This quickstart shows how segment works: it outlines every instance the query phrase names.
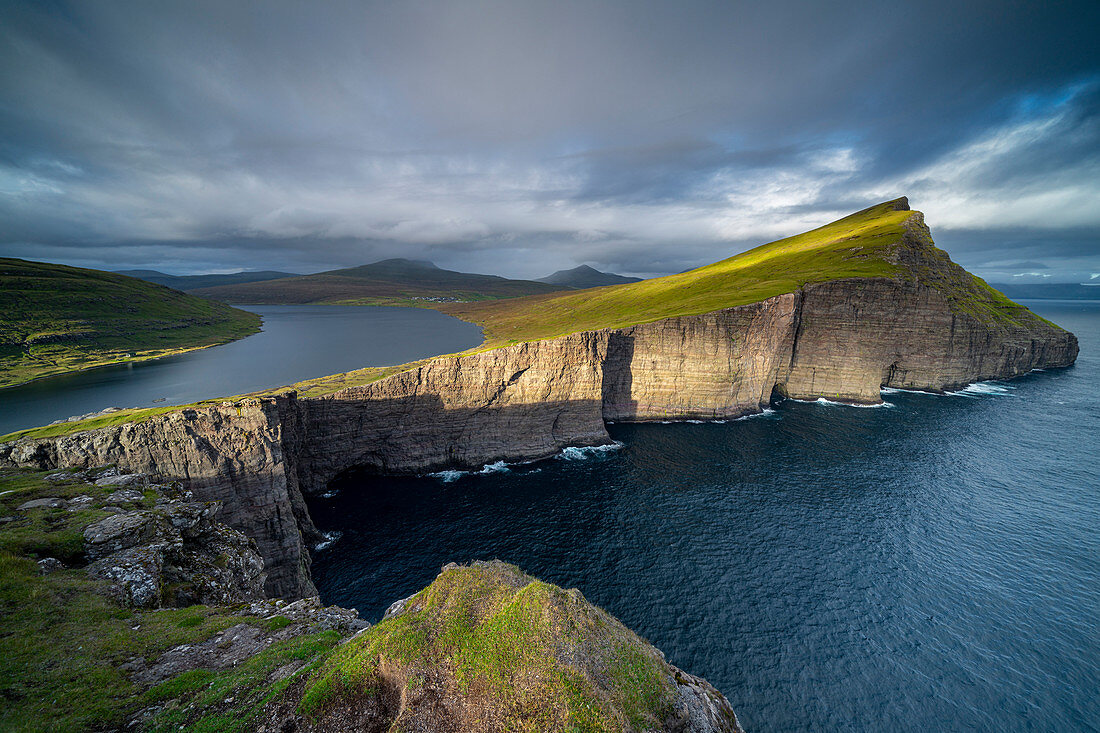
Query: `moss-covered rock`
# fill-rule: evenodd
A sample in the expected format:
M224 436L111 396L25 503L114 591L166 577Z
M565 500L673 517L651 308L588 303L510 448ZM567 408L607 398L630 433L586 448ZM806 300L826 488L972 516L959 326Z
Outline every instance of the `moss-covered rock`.
M283 710L304 730L497 731L650 731L654 730L739 731L730 703L710 685L671 666L659 651L582 596L578 590L567 590L536 580L510 564L477 562L469 566L448 565L427 589L394 605L383 620L335 652L312 678L300 686L296 708ZM272 729L283 723L275 716Z

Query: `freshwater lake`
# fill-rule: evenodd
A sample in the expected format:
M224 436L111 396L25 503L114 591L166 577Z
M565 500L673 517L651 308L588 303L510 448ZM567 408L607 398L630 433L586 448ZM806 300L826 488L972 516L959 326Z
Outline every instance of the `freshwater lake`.
M894 392L884 395L889 405L871 409L782 401L764 415L727 423L614 425L610 433L623 445L613 452L568 451L557 459L471 474L401 478L349 474L334 482L335 496L310 503L317 526L343 535L328 549L314 554L313 574L325 602L355 607L375 621L389 604L427 585L445 562L500 558L564 587L575 587L665 652L672 663L704 677L728 696L747 731L1095 731L1100 723L1100 302L1030 301L1031 309L1078 334L1082 351L1075 367L974 386L952 396Z
M372 366L396 365L435 355L461 351L481 343L481 328L432 310L415 308L305 305L301 306L244 306L263 317L262 332L228 344L138 364L105 367L40 380L21 386L0 390L0 435L111 407L143 407L180 404L277 387L306 379Z

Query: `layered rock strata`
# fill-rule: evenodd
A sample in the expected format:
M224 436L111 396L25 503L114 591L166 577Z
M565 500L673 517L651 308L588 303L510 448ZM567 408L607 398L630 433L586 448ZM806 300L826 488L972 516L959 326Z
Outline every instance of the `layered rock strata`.
M293 425L292 414L296 414L294 397L283 397L166 413L144 422L131 423L54 438L22 441L0 446L0 464L29 468L91 468L110 464L127 473L149 474L184 482L196 500L221 502L220 521L254 539L265 562L267 577L265 588L269 595L297 598L317 593L309 577L307 543L320 537L310 519L298 487L293 455L285 454L284 422Z
M583 332L456 357L440 358L376 382L317 398L297 399L294 393L160 415L141 422L56 438L27 439L0 446L0 464L44 468L116 464L122 469L183 479L198 499L224 502L222 521L256 539L267 566L269 594L287 597L312 596L306 547L320 539L307 513L302 494L321 491L332 478L352 466L387 473L410 473L545 458L567 447L609 443L604 421L728 418L761 411L775 395L875 404L883 387L944 391L979 380L1009 378L1037 369L1071 365L1078 352L1076 337L1020 307L991 296L988 288L933 246L920 214L914 211L893 257L900 273L897 277L836 280L817 283L749 305L622 328Z

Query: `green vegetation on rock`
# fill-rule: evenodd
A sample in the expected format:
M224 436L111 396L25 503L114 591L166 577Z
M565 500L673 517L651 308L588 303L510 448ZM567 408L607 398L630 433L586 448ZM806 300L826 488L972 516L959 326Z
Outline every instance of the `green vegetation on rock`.
M448 565L434 582L368 629L350 610L321 607L315 599L295 602L252 600L234 605L152 609L126 606L111 582L131 582L130 576L102 575L102 563L122 563L131 551L163 545L165 537L124 532L106 540L120 549L105 557L96 550L104 525L136 527L115 520L166 512L166 496L179 496L179 487L134 482L134 475L101 487L96 479L116 475L106 468L83 471L0 471L0 676L0 731L132 729L161 732L182 730L226 733L265 730L334 731L389 730L609 731L684 730L688 721L706 720L705 730L735 733L740 730L726 699L706 683L671 667L656 650L577 592L541 582L502 562ZM233 530L211 527L211 537ZM87 567L84 549L98 561Z
M253 731L256 717L267 702L279 695L289 682L270 680L274 671L293 661L315 665L341 638L335 631L319 631L274 643L239 666L223 670L193 669L150 689L133 680L127 667L137 660L152 662L172 647L198 643L242 622L272 633L288 626L285 621L240 614L238 608L201 606L144 610L124 607L104 592L105 582L90 578L84 568L82 530L109 514L101 509L70 510L62 507L17 508L30 500L52 497L71 500L79 495L92 497L96 506L119 487L101 487L81 481L45 480L45 472L16 471L0 474L0 650L0 731L58 731L120 729L144 707L164 706L144 729L179 730L180 720L196 719L188 730ZM35 560L58 558L67 566L42 575ZM140 502L123 502L123 509L149 509L156 501L149 491ZM174 702L179 697L192 697L203 713L194 715ZM238 703L226 710L226 698L232 698Z
M104 365L146 360L231 341L259 331L260 317L254 314L120 274L0 257L0 388L47 376Z
M672 714L676 687L671 670L654 649L606 613L586 601L581 594L535 580L512 566L497 562L447 567L429 587L405 601L403 607L337 651L306 686L298 710L323 727L327 713L360 698L392 696L397 689L406 704L396 714L395 726L404 729L443 729L540 731L563 730L610 731L659 729ZM465 703L446 720L427 700L455 696Z

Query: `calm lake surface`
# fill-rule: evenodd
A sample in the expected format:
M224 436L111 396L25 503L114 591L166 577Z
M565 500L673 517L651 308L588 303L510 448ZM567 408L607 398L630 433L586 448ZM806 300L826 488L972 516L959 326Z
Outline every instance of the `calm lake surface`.
M771 414L723 424L612 425L620 450L600 453L568 451L562 458L473 475L397 479L348 474L333 485L339 493L310 505L320 528L344 533L330 549L315 553L313 571L325 602L355 607L374 621L388 604L427 585L445 562L502 558L545 580L576 588L666 652L671 662L706 678L728 696L748 731L1096 730L1100 714L1100 303L1033 301L1028 306L1078 334L1082 350L1076 367L974 386L954 397L890 392L887 407L868 409L784 401Z
M180 404L281 386L307 379L372 366L399 364L430 356L465 350L481 343L481 328L432 310L406 307L307 306L245 306L263 317L263 332L228 344L141 364L108 367L36 381L19 387L0 390L0 435L111 407L140 407Z

